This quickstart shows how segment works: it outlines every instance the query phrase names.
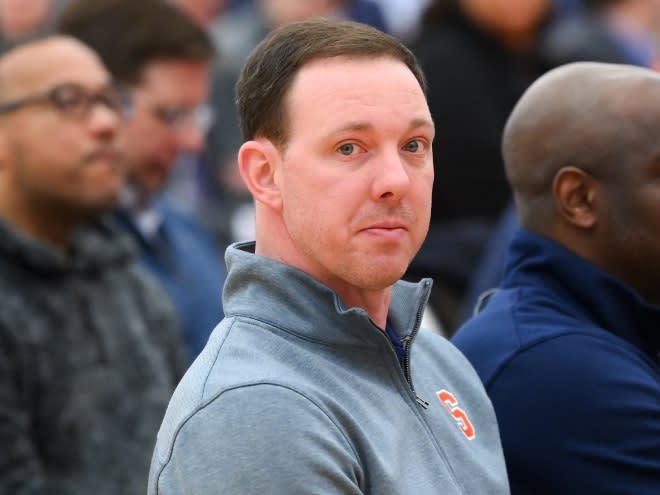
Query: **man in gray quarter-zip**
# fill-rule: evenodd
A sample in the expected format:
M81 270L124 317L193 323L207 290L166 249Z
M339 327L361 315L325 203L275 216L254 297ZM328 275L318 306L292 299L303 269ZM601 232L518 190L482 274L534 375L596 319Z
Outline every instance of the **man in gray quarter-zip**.
M440 336L418 329L432 282L408 283L399 280L425 237L429 222L433 169L431 146L435 131L426 102L423 77L411 53L396 40L372 28L356 23L315 19L289 25L273 31L249 56L236 89L245 141L238 154L240 172L256 203L256 241L231 245L226 254L229 273L224 292L225 317L174 393L160 430L150 472L149 495L262 494L509 494L508 483L494 411L473 369L456 349Z

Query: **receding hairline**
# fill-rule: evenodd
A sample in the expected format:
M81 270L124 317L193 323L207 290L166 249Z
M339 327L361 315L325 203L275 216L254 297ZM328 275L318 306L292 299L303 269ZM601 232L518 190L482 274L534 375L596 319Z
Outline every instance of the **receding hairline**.
M241 129L244 139L267 137L282 145L286 142L285 100L289 94L292 81L305 66L317 60L346 57L351 59L389 57L405 64L418 81L426 97L426 83L423 72L413 53L398 39L369 26L351 21L322 18L318 17L281 26L271 31L251 52L244 64L237 85L236 100L241 121Z
M50 56L50 51L55 58L61 51L74 49L86 54L96 61L100 67L104 67L98 55L88 46L71 36L57 34L38 39L15 47L0 56L0 101L12 94L13 90L20 85L21 79L44 71L35 61L43 60L43 56Z

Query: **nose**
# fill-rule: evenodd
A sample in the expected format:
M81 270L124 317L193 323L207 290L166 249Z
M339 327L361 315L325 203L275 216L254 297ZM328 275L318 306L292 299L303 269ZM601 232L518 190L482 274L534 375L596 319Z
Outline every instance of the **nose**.
M88 117L88 124L91 130L96 134L105 136L109 135L113 135L117 132L121 119L117 112L101 104L94 104L90 110L90 113Z
M198 153L202 151L205 143L205 132L200 126L193 122L190 122L180 127L177 131L179 150L192 153Z
M388 199L399 199L406 193L410 185L410 178L407 166L396 146L395 149L384 150L374 162L373 196L375 200Z

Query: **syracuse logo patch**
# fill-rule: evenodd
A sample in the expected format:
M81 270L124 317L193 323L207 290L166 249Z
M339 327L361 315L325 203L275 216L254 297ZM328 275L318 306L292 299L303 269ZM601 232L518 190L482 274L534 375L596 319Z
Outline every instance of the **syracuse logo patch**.
M476 432L467 414L463 409L459 407L458 401L452 393L444 389L436 392L437 397L448 412L455 419L457 426L468 439L471 440L475 438Z

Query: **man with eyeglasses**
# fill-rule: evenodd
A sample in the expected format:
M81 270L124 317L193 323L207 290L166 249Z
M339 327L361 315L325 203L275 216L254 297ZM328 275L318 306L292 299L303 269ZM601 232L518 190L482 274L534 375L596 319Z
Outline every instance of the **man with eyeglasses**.
M134 100L133 114L124 131L127 143L128 183L122 194L122 202L118 217L140 246L144 266L158 278L177 307L190 360L201 351L211 331L223 316L221 294L226 272L218 246L201 225L163 198L162 192L178 156L199 154L204 145L205 133L212 121L212 111L205 103L207 96L210 64L214 56L213 46L202 28L175 6L162 0L73 0L62 13L58 28L61 32L77 37L95 50L116 79L130 87Z
M88 495L143 494L146 485L149 461L156 433L173 387L183 373L184 364L174 310L160 288L138 267L127 239L105 214L116 205L125 177L124 153L119 131L130 111L130 99L113 81L96 54L77 40L60 36L32 42L13 49L0 57L0 493L16 495Z

